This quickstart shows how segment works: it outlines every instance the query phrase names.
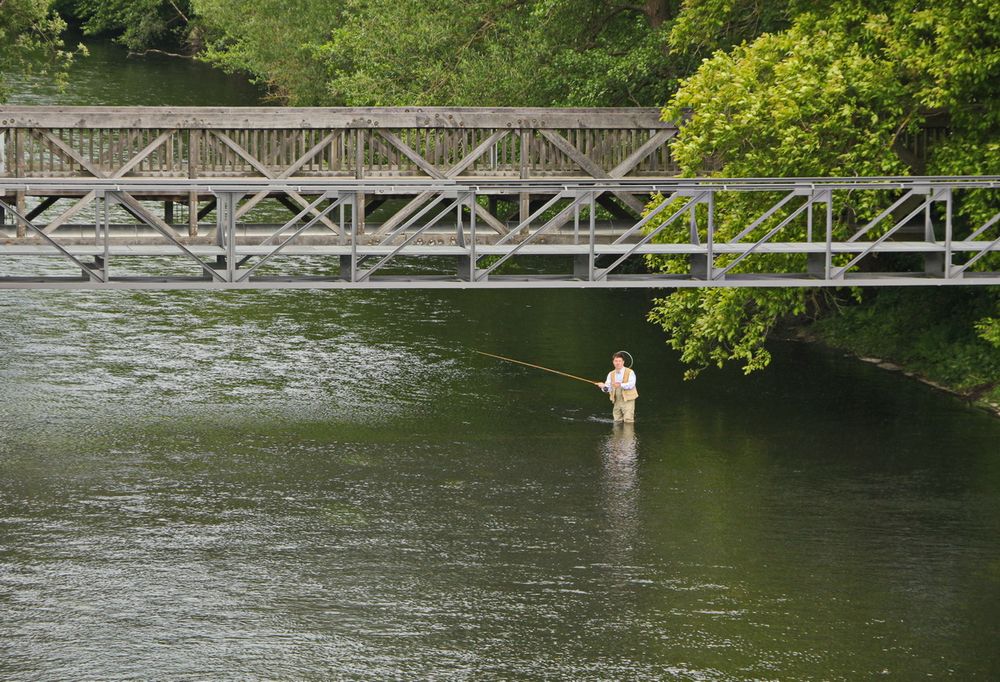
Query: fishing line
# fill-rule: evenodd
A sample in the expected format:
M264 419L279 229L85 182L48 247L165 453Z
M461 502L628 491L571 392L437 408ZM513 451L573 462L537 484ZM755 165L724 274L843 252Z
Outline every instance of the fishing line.
M560 375L569 378L585 382L592 385L596 385L600 382L584 378L557 370L530 363L499 355L473 350L475 353L486 356L538 369Z

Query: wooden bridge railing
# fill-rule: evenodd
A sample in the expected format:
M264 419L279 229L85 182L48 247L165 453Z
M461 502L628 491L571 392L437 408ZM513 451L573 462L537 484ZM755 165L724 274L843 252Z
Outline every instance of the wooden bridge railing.
M620 179L628 177L670 177L678 172L667 143L678 131L674 124L661 121L659 109L359 108L266 108L48 107L0 106L0 178L247 178L281 180L300 178L348 178L360 180L394 178L554 178ZM617 204L605 197L606 207L636 214L642 211L644 199L625 193L616 193ZM92 201L92 195L82 195L50 223L52 230L69 220ZM198 203L211 197L188 196L190 233L197 234L197 219L210 209ZM523 192L515 198L521 220L530 213L531 194ZM481 206L476 213L496 230L503 232L503 223ZM238 218L247 213L268 195L261 192L239 206ZM378 204L359 194L354 204L364 217ZM430 197L420 195L398 215L402 219L418 210ZM303 208L308 202L293 193L286 201ZM15 201L26 210L23 193ZM59 198L46 196L45 207Z
M309 108L164 108L42 107L0 106L0 137L3 141L0 175L7 177L343 177L347 178L426 177L661 177L677 174L666 143L677 131L673 124L661 122L658 109L525 109L419 108L337 109Z

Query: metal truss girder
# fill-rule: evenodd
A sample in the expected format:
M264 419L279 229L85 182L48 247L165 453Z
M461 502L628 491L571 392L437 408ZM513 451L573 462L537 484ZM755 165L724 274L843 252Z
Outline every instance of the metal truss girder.
M673 223L676 219L695 206L703 197L704 193L691 197L686 204L648 234L628 251L622 255L609 266L594 273L594 279L605 279L610 272L632 255L642 246L651 241L667 227ZM662 204L656 208L628 232L631 232L648 222L670 203L665 199Z
M241 282L248 280L252 273L279 253L296 238L335 208L342 205L345 201L345 197L337 197L334 201L302 226L297 229L288 237L263 257L251 267L242 272L240 276L234 281ZM308 207L303 209L295 218L280 229L276 234L283 232L291 224L298 221L306 213L311 211L322 201L330 197L322 194L315 202Z
M873 243L843 266L832 271L831 277L836 278L841 276L865 257L876 247L887 240L911 219L924 210L935 200L939 200L935 193L931 192L923 203L901 220L896 221L895 225L884 233ZM869 224L862 232L867 232L880 220L888 214L885 210L879 218ZM904 198L894 202L893 207L898 207L903 201L917 192L910 191ZM853 236L848 242L855 241Z
M618 286L864 286L964 284L1000 284L1000 273L982 272L983 259L1000 252L1000 236L994 239L1000 213L974 228L952 225L964 190L999 190L1000 177L953 178L687 179L571 179L429 178L421 180L242 178L229 180L121 178L19 179L0 178L0 194L28 193L43 200L86 195L47 227L30 224L30 240L8 234L0 245L4 261L33 255L60 256L79 266L84 278L0 277L0 287L39 285L149 288L155 286L229 287L314 286L309 275L260 274L260 267L280 254L341 259L341 286L485 287ZM352 211L350 233L341 226L335 237L319 227L338 206L349 205L358 192L371 196L431 197L395 224L381 243L361 234L358 211ZM181 235L149 209L148 200L165 201L192 194L218 197L216 245L194 235ZM174 277L151 274L144 278L110 277L108 258L125 254L137 256L167 255L192 259L210 276ZM781 191L781 196L747 225L722 225L741 239L718 242L714 204L721 194ZM478 199L520 195L544 197L536 211L525 215L510 233L477 232ZM613 193L664 193L668 197L640 218L623 222L590 214L589 225L581 225L581 206ZM849 237L834 238L834 210L850 190L878 191L889 207ZM281 225L241 224L236 208L237 198L258 193L299 195L301 208L290 207L295 216ZM399 256L456 258L458 276L386 275L384 266ZM537 275L497 275L497 268L514 256L556 256L573 260L573 275L545 275L548 261L542 261ZM639 277L615 272L626 260L654 253L686 257L691 267ZM761 274L738 272L740 261L756 254L799 254L807 256L806 273L787 273L780 264ZM874 274L853 267L864 257L886 253L913 254L924 260L922 271L904 265L898 272ZM126 245L123 226L109 224L106 206L117 200L142 223ZM97 212L92 232L66 221L93 201ZM922 238L901 237L901 230L923 211L926 218ZM943 224L944 240L927 230L927 215L937 203ZM815 204L826 204L826 235L812 233ZM17 225L31 223L22 205L1 204ZM47 233L59 227L58 237L33 245L38 230ZM878 238L861 241L880 222L889 225ZM672 225L677 233L667 242L653 242ZM487 268L477 269L483 255L496 258ZM608 268L594 268L598 256L612 263ZM685 216L691 217L690 234L678 222ZM166 239L155 246L139 246L153 237ZM364 271L356 266L368 259L376 265ZM904 205L906 216L887 222ZM261 259L252 268L242 269L249 258ZM797 195L805 198L803 205L788 206ZM323 200L339 198L321 211ZM441 236L451 237L451 245L441 245ZM430 233L427 245L415 240ZM784 242L773 241L785 229ZM968 235L955 240L956 229Z
M465 197L456 197L446 208L441 211L430 221L410 235L400 244L395 247L391 252L380 259L376 264L360 273L354 281L364 281L370 278L373 273L381 268L393 258L397 256L403 249L415 240L423 233L438 222L449 212L457 207L460 210ZM441 198L445 198L442 194ZM400 227L400 231L404 229Z
M71 261L90 277L102 283L106 281L104 274L100 274L82 262L74 256L63 246L57 242L42 229L36 226L16 209L1 198L0 199L0 206L9 211L15 216L27 227L33 230L51 246L55 248L60 254Z
M158 220L149 214L136 199L126 192L107 192L106 200L110 197L137 218L158 232L190 258L197 262L209 274L220 281L227 281L217 272L194 253L176 237L176 233L171 234L172 230L166 230L160 225Z
M812 196L808 197L803 205L796 209L783 220L754 243L746 250L723 268L713 274L713 279L719 279L723 277L740 262L756 251L758 247L767 242L775 235L803 212L813 205L813 201Z

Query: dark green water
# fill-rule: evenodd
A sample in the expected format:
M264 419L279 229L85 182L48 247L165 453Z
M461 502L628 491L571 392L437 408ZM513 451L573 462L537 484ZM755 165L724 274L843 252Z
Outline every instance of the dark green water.
M101 42L84 40L90 56L76 60L71 70L69 86L61 90L45 78L8 74L5 80L10 90L7 103L20 105L127 106L245 106L259 104L263 91L243 78L228 75L192 60L153 53L141 57L129 55L124 48ZM72 46L81 41L79 36L68 41Z
M7 292L0 298L0 679L401 679L719 680L996 679L1000 673L1000 422L895 374L802 344L776 344L773 368L749 379L730 369L687 383L658 331L644 321L648 293L627 291L335 292ZM599 379L620 347L634 353L640 394L635 428L613 427L606 397L585 384L477 356L472 349L497 352ZM210 89L190 103L212 104Z

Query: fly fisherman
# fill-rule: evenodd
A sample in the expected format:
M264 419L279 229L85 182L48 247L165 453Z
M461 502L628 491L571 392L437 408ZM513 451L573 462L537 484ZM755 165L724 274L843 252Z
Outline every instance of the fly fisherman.
M633 423L635 401L638 396L636 389L636 374L629 368L625 367L624 353L618 352L612 356L613 370L607 374L606 382L597 382L597 386L607 393L613 405L612 417L615 422Z

